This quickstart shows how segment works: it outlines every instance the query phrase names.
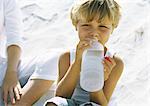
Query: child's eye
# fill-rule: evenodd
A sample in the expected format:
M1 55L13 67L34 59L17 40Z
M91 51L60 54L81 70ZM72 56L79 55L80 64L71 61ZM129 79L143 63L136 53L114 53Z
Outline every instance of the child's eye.
M101 25L98 27L103 28L105 28L110 29L106 26Z
M82 24L84 25L80 25L83 26L89 26L89 24Z

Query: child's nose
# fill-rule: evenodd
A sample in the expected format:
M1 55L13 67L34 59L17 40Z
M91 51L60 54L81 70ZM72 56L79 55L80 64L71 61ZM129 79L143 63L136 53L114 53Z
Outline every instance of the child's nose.
M94 39L98 38L99 34L95 29L92 29L90 33L89 32L89 37L94 38Z
M95 31L92 35L93 38L98 38L99 34L96 32Z

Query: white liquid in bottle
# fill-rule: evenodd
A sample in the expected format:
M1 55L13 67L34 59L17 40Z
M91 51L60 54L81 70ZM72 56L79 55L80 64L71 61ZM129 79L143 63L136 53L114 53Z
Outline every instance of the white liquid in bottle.
M83 53L82 62L80 77L80 84L81 88L89 92L94 92L99 90L103 88L104 82L104 70L103 72L104 68L102 62L102 61L104 57L104 48L102 44L101 44L97 41L95 41L92 45L92 47L88 49Z

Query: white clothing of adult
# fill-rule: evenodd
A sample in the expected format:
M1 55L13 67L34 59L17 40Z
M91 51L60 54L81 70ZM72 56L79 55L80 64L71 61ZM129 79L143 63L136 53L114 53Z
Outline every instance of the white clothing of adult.
M16 45L20 47L23 51L23 39L22 34L23 36L22 29L22 25L21 12L15 0L0 0L0 94L2 93L1 89L5 75L7 66L7 57L5 57L6 52L6 48L11 45ZM52 80L56 80L57 78L57 61L58 53L56 53L55 51L47 54L44 54L44 56L38 56L32 57L28 59L20 60L20 63L18 67L17 74L18 72L18 77L22 86L29 80L32 79L37 79ZM3 106L2 95L0 95L0 106Z
M22 29L22 22L20 9L18 7L15 0L0 0L0 56L3 57L4 57L4 53L6 48L11 45L16 45L20 47L22 50L23 45L23 41L22 34L23 36Z

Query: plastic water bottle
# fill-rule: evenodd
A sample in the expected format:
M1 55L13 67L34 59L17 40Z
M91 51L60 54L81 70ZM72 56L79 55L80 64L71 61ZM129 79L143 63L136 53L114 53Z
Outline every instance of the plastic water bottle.
M104 82L104 68L102 62L102 61L104 57L104 49L103 45L98 42L99 41L94 41L91 48L88 49L84 51L82 59L81 71L80 76L80 84L81 88L89 92L94 92L99 90L103 88Z

